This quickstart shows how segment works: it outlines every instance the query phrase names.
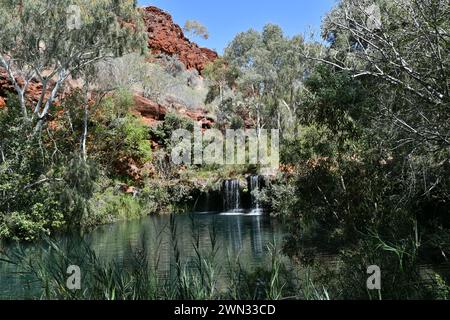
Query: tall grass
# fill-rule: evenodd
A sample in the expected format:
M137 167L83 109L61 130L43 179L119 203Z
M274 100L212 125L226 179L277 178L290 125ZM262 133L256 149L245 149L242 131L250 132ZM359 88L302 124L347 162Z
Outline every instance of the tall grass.
M191 219L192 228L191 241L195 253L193 257L184 256L179 244L179 232L175 218L171 217L167 227L170 233L172 266L169 271L162 272L160 267L161 247L161 235L154 235L157 245L150 256L144 234L137 249L133 249L126 262L112 261L105 261L98 256L89 243L80 238L72 237L68 240L59 240L45 239L41 250L32 250L22 245L10 247L1 253L0 263L10 264L17 277L32 284L33 290L32 299L78 299L103 300L198 300L231 299L231 300L282 299L291 296L300 297L298 287L291 284L294 273L288 270L280 250L271 243L267 247L270 262L265 267L255 268L245 266L240 260L239 256L228 254L227 261L221 261L219 257L220 245L217 240L216 224L214 222L209 228L209 243L205 244L200 238L196 219ZM66 268L71 265L78 265L82 272L81 290L71 290L67 288L66 283L68 276ZM316 296L310 295L306 298L316 298Z
M400 247L373 234L365 245L363 252L343 252L337 266L331 269L314 266L300 268L291 262L273 242L266 245L267 264L257 267L247 265L241 258L239 254L228 252L226 256L221 255L221 246L217 239L216 223L209 224L209 239L201 238L200 233L204 226L196 225L200 222L192 217L190 238L180 237L186 230L179 230L175 217L173 215L162 232L152 235L152 252L149 252L148 239L144 234L137 248L131 249L124 262L120 260L106 261L99 256L88 242L76 236L61 240L46 239L39 250L22 245L10 246L0 253L0 264L7 264L14 272L13 276L20 279L20 286L30 288L26 298L39 299L137 300L213 300L217 299L240 300L267 300L290 299L308 300L353 299L410 299L421 298L448 299L450 290L444 279L435 272L423 276L414 256L416 244L413 240L410 245ZM376 292L367 292L365 286L367 278L366 267L374 261L381 261L383 268L383 294ZM82 289L74 291L67 288L67 268L70 264L79 266L82 272ZM190 257L184 253L180 241L190 241L194 250ZM163 252L162 240L164 231L169 232L170 252ZM170 265L168 270L161 267L161 255L169 255Z

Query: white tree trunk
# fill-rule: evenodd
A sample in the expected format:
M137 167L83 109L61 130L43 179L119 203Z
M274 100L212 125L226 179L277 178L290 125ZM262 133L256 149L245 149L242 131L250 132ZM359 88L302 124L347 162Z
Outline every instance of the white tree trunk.
M84 109L83 126L83 130L81 140L81 151L83 159L85 162L87 159L87 149L86 144L88 133L88 129L89 109L89 103L88 90L89 86L87 82L85 85L84 92Z

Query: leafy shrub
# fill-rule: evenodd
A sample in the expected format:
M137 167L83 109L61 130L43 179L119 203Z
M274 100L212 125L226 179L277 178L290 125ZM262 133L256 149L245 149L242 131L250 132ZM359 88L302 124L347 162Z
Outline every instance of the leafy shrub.
M99 126L94 134L94 138L96 142L95 156L100 158L100 161L104 164L114 167L112 170L120 166L119 163L126 163L131 159L136 163L141 165L151 160L152 156L152 152L149 138L149 131L148 127L141 123L139 119L132 115L126 115L125 117L117 119L107 127L103 126Z
M308 126L300 127L298 136L284 140L281 146L281 162L284 164L297 164L308 161L310 159L320 157L330 157L336 154L336 147L333 143L332 132L325 127L316 125L312 125Z
M48 236L57 230L61 231L65 224L65 218L61 210L59 210L59 203L55 199L43 197L44 203L38 202L34 203L29 210L11 212L4 216L0 220L0 238L30 241L36 240L44 236Z
M123 149L121 150L123 153L123 157L130 157L134 159L139 163L144 163L151 160L151 156L152 152L151 147L149 141L149 133L148 128L144 125L136 118L132 116L127 116L118 131L123 134L115 138L118 139L123 138Z
M296 188L294 184L280 181L276 181L261 191L261 199L273 216L287 217L291 215L293 210L295 210L297 198Z
M102 103L99 108L99 116L104 118L107 121L113 121L118 118L122 118L126 117L130 110L134 105L133 93L131 91L121 88L114 92L111 96L106 97Z
M31 127L23 123L19 111L17 100L11 96L8 100L7 107L0 111L0 131L2 132L0 142L0 238L14 239L31 241L54 232L62 230L66 223L60 204L60 197L62 190L57 185L57 180L62 180L60 172L62 159L53 154L53 158L49 156L49 150L45 144L48 137L43 135L40 139L30 134ZM41 148L36 147L41 144Z
M176 130L183 129L188 131L193 132L194 128L195 128L195 124L193 120L187 117L179 115L175 113L170 113L165 116L165 121L156 128L151 129L151 133L152 137L156 140L162 145L167 147L171 145L172 133Z
M139 195L143 202L144 209L147 214L158 214L171 213L170 210L171 205L174 200L169 192L167 184L160 180L149 180L144 183L144 188L140 191L140 195Z
M91 201L91 206L96 209L92 211L92 215L83 221L83 226L90 228L98 225L110 223L122 220L136 219L145 216L146 212L143 210L143 206L140 199L130 194L126 194L111 187L95 194Z

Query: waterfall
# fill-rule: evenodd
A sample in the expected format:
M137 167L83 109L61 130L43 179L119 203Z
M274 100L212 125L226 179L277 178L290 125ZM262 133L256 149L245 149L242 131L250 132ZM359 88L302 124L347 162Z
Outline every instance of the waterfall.
M262 211L259 199L257 198L258 194L257 193L261 190L263 182L263 180L262 182L263 177L259 175L252 175L254 176L249 176L248 179L249 190L251 197L251 205L252 211L253 213L257 213Z
M223 210L223 215L238 214L244 213L247 215L260 215L263 213L263 209L259 199L258 198L259 193L265 186L265 181L264 176L258 175L247 176L248 193L242 194L241 193L240 181L235 179L224 180L222 188Z
M233 212L237 211L241 208L240 185L238 180L225 180L223 186L223 207L225 211L230 212L228 211Z

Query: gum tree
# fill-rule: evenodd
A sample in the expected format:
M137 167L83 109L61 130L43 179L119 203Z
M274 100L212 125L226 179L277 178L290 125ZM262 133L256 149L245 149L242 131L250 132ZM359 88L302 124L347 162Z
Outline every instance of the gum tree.
M61 0L0 0L0 9L0 65L6 72L17 94L23 118L34 123L36 130L40 129L57 97L68 79L80 77L90 66L108 57L119 56L132 49L143 48L145 42L134 1L98 0L94 1L80 0L67 1ZM38 82L42 87L42 94L34 103L27 93L31 82Z
M325 18L323 35L331 44L322 52L322 56L308 55L313 59L327 64L339 71L346 72L356 79L362 79L376 83L373 89L383 90L385 99L379 103L379 115L384 115L386 120L394 124L399 134L399 145L404 144L429 150L448 150L450 146L449 108L450 100L449 66L450 62L450 3L444 0L394 0L390 1L380 0L375 1L371 0L358 1L354 0L344 0Z
M203 24L198 21L194 20L189 20L185 22L183 29L183 30L188 33L192 36L195 36L200 37L206 40L209 38L209 34L208 30Z
M82 219L90 213L89 201L93 194L98 164L87 158L86 144L89 120L89 112L92 107L89 97L95 78L95 66L105 59L121 56L131 51L144 51L146 43L139 14L134 1L122 0L75 0L71 1L55 0L0 0L0 72L7 77L15 90L8 98L7 108L0 109L1 144L0 173L0 237L31 240L58 230L80 226ZM55 115L53 105L60 99L69 80L78 80L76 87L66 99L58 101L65 112L70 108L70 98L75 99L72 106L74 113L67 112L56 123L56 129L45 123ZM37 95L29 90L31 85L42 92ZM57 126L64 126L66 116L70 125L61 129Z
M299 105L299 95L302 89L302 84L307 66L301 54L305 43L300 35L290 38L286 37L279 26L269 24L265 26L262 33L252 30L239 34L225 51L225 58L230 67L238 71L238 75L235 85L241 96L241 104L251 111L251 115L255 126L258 130L266 128L279 128L283 134L295 124L296 110Z

